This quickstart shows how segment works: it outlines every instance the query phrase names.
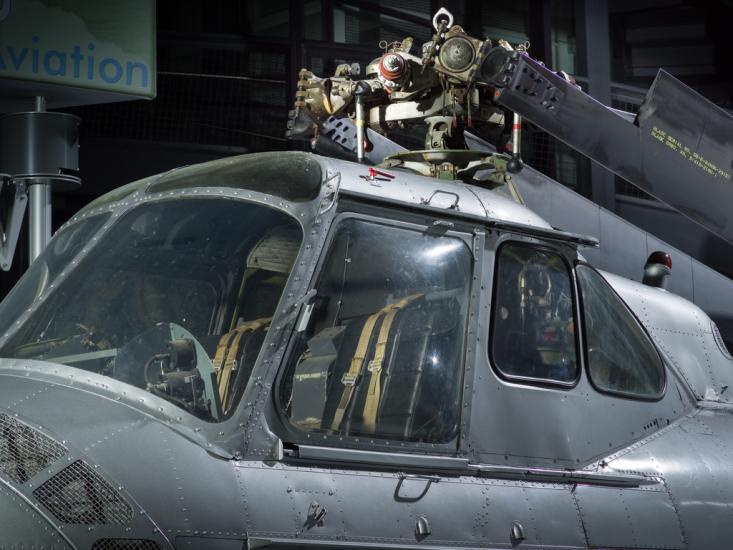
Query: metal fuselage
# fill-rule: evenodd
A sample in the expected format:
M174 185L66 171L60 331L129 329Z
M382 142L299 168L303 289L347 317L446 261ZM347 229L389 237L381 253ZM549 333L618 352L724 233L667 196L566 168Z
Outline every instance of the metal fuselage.
M54 362L12 358L0 360L0 485L0 545L9 548L288 548L293 547L566 548L723 548L733 536L733 469L733 361L721 345L711 321L699 308L672 294L611 275L603 275L640 321L663 359L666 381L662 397L651 401L598 392L587 374L584 332L578 334L580 377L565 387L505 380L490 359L496 252L505 241L536 245L562 256L570 265L582 259L576 248L593 240L557 232L535 214L495 192L394 171L393 178L370 178L365 166L315 156L323 178L312 200L286 200L277 181L261 181L257 190L236 185L241 157L185 168L131 186L82 210L59 234L100 213L112 213L93 239L57 273L55 283L69 276L117 219L146 204L190 198L266 205L293 217L301 227L304 239L239 405L227 419L208 423L150 392L112 378ZM405 224L422 231L450 233L470 246L472 260L457 436L446 442L434 443L297 432L283 416L276 393L331 239L343 218L356 216L393 228ZM69 508L94 498L121 502L119 509L80 521L58 516L59 503ZM37 490L81 460L94 473L81 475L76 487L48 498ZM56 445L43 469L18 465L22 442L38 445ZM9 327L0 346L53 294L53 283ZM284 167L303 154L284 153L272 161ZM173 184L150 191L162 179Z

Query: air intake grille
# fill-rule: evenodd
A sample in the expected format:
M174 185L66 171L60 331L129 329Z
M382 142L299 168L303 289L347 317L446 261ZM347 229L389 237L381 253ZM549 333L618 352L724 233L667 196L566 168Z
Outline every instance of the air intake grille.
M16 483L25 483L37 473L67 453L67 449L63 446L50 438L32 428L5 414L0 414L0 473Z
M55 475L34 491L35 496L59 521L69 524L129 524L132 519L132 510L129 504L98 474L82 460L78 460Z
M92 547L92 550L160 550L161 546L156 542L151 540L137 539L100 539L95 541Z

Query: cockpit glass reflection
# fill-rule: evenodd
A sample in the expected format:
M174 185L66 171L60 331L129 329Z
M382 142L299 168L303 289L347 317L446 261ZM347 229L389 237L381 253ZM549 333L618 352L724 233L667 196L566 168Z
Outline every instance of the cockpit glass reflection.
M406 441L447 442L455 436L459 419L464 344L472 267L470 248L459 238L353 219L341 223L330 248L317 289L317 296L309 325L297 341L281 390L283 410L294 427L303 431L337 435L368 436Z
M145 389L208 421L217 421L229 416L243 392L300 246L302 233L292 218L276 210L256 205L217 199L176 199L141 205L120 219L56 287L0 351L6 357L29 358L62 363L108 376ZM53 246L37 261L42 265L52 259Z
M505 376L511 378L533 379L552 382L569 383L576 379L578 372L575 331L576 327L570 277L567 265L560 255L550 251L521 245L509 244L502 247L498 257L492 338L493 365Z
M657 351L640 324L599 273L589 266L581 264L576 269L581 295L585 338L587 345L587 356L588 372L591 380L598 389L611 393L647 399L655 399L661 396L664 390L665 379L664 366Z

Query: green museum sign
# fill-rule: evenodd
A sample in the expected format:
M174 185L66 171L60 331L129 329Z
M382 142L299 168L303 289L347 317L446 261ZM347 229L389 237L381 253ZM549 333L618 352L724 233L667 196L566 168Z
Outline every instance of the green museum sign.
M19 93L47 96L51 103L67 105L155 97L156 85L155 46L155 0L0 0L0 96L6 95L4 88ZM79 89L73 94L69 93L68 87Z

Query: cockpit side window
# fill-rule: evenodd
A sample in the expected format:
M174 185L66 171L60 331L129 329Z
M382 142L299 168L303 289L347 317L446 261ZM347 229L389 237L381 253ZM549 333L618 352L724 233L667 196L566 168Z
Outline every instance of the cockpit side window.
M664 368L660 357L641 325L600 274L589 266L581 264L575 267L580 290L588 371L591 382L601 391L631 397L646 399L657 399L663 394L665 382Z
M326 258L317 287L317 296L310 322L296 344L282 382L280 394L281 407L291 426L298 431L343 436L364 436L402 441L446 443L456 438L460 408L465 338L473 258L467 244L459 237L388 225L356 218L346 218L337 228Z
M530 381L569 385L575 382L579 374L577 356L575 311L569 266L561 256L549 250L516 243L507 243L499 250L497 263L491 345L492 363L502 377L513 380Z

